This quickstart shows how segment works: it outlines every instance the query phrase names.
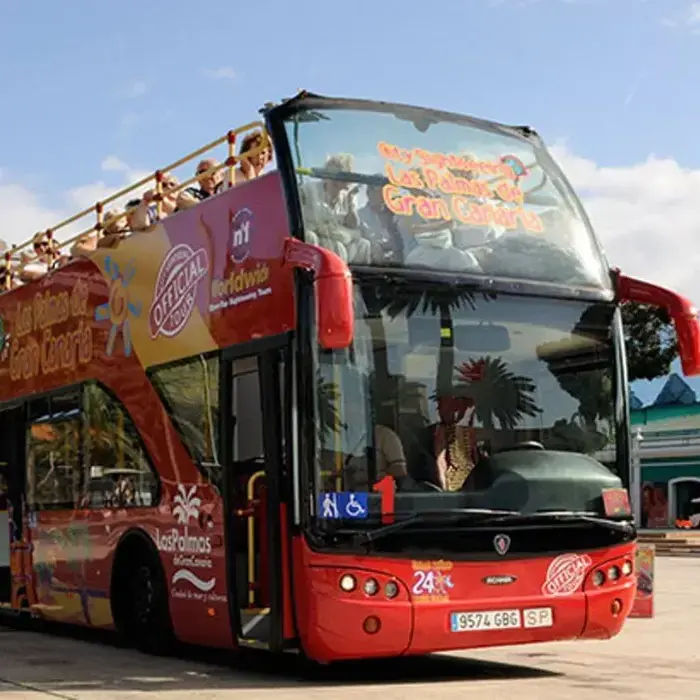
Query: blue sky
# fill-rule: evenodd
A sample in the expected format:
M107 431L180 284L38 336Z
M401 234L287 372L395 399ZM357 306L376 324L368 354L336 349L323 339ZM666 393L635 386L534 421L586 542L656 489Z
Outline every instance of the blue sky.
M0 135L0 238L17 242L78 206L85 206L133 176L163 164L252 118L264 102L289 96L301 88L332 95L359 96L431 106L516 124L531 124L541 133L581 194L612 261L630 272L669 284L700 301L698 234L700 230L700 139L695 138L700 104L700 2L681 0L434 0L428 3L356 0L352 3L321 1L234 3L169 1L107 3L79 0L34 3L0 0L0 83L3 93Z
M565 138L574 151L607 166L643 160L649 152L681 158L686 166L700 165L700 141L691 138L699 105L700 46L687 1L599 0L434 0L430 4L398 2L257 2L240 12L241 3L174 1L102 3L73 0L36 4L0 1L0 74L5 108L0 113L2 140L0 163L15 178L37 186L50 197L57 182L77 185L98 174L102 157L114 153L127 162L148 168L204 141L252 115L261 103L288 95L302 87L326 93L363 96L430 105L509 122L534 124L549 141ZM686 26L670 27L663 22L675 18Z

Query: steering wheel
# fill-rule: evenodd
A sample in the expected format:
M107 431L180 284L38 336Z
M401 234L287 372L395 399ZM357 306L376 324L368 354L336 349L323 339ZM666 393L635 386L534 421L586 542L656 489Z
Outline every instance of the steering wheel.
M415 482L423 486L427 486L430 490L433 490L441 493L443 490L441 487L431 482L423 480Z
M503 452L519 450L545 450L544 446L540 442L536 441L523 441L510 446L504 447L496 451L499 453Z

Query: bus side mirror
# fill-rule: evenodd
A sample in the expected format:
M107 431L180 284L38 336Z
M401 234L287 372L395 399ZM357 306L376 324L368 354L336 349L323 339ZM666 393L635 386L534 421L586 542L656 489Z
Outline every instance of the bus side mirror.
M353 289L351 273L347 265L338 255L323 247L304 242L295 238L286 238L285 243L285 264L298 268L313 272L318 334L318 342L323 349L344 349L351 345L354 333Z
M668 312L674 324L677 336L683 373L687 376L700 374L700 329L697 310L688 299L670 290L644 281L619 274L617 278L617 292L619 301L630 301L665 308Z

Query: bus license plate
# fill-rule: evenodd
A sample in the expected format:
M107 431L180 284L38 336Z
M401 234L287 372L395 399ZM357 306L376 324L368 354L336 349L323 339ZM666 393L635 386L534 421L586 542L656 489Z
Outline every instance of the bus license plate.
M524 626L526 628L534 628L553 627L553 615L551 606L544 608L531 608L523 610Z
M521 628L521 611L518 609L510 609L508 610L498 610L471 612L459 612L451 613L451 632L475 631L509 629Z

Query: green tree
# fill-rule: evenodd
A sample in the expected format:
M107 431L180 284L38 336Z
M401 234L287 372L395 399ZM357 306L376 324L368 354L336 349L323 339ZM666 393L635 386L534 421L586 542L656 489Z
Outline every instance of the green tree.
M645 379L650 380L669 373L671 364L678 355L678 347L674 328L667 311L662 308L631 302L622 303L622 312L628 368L629 380Z

